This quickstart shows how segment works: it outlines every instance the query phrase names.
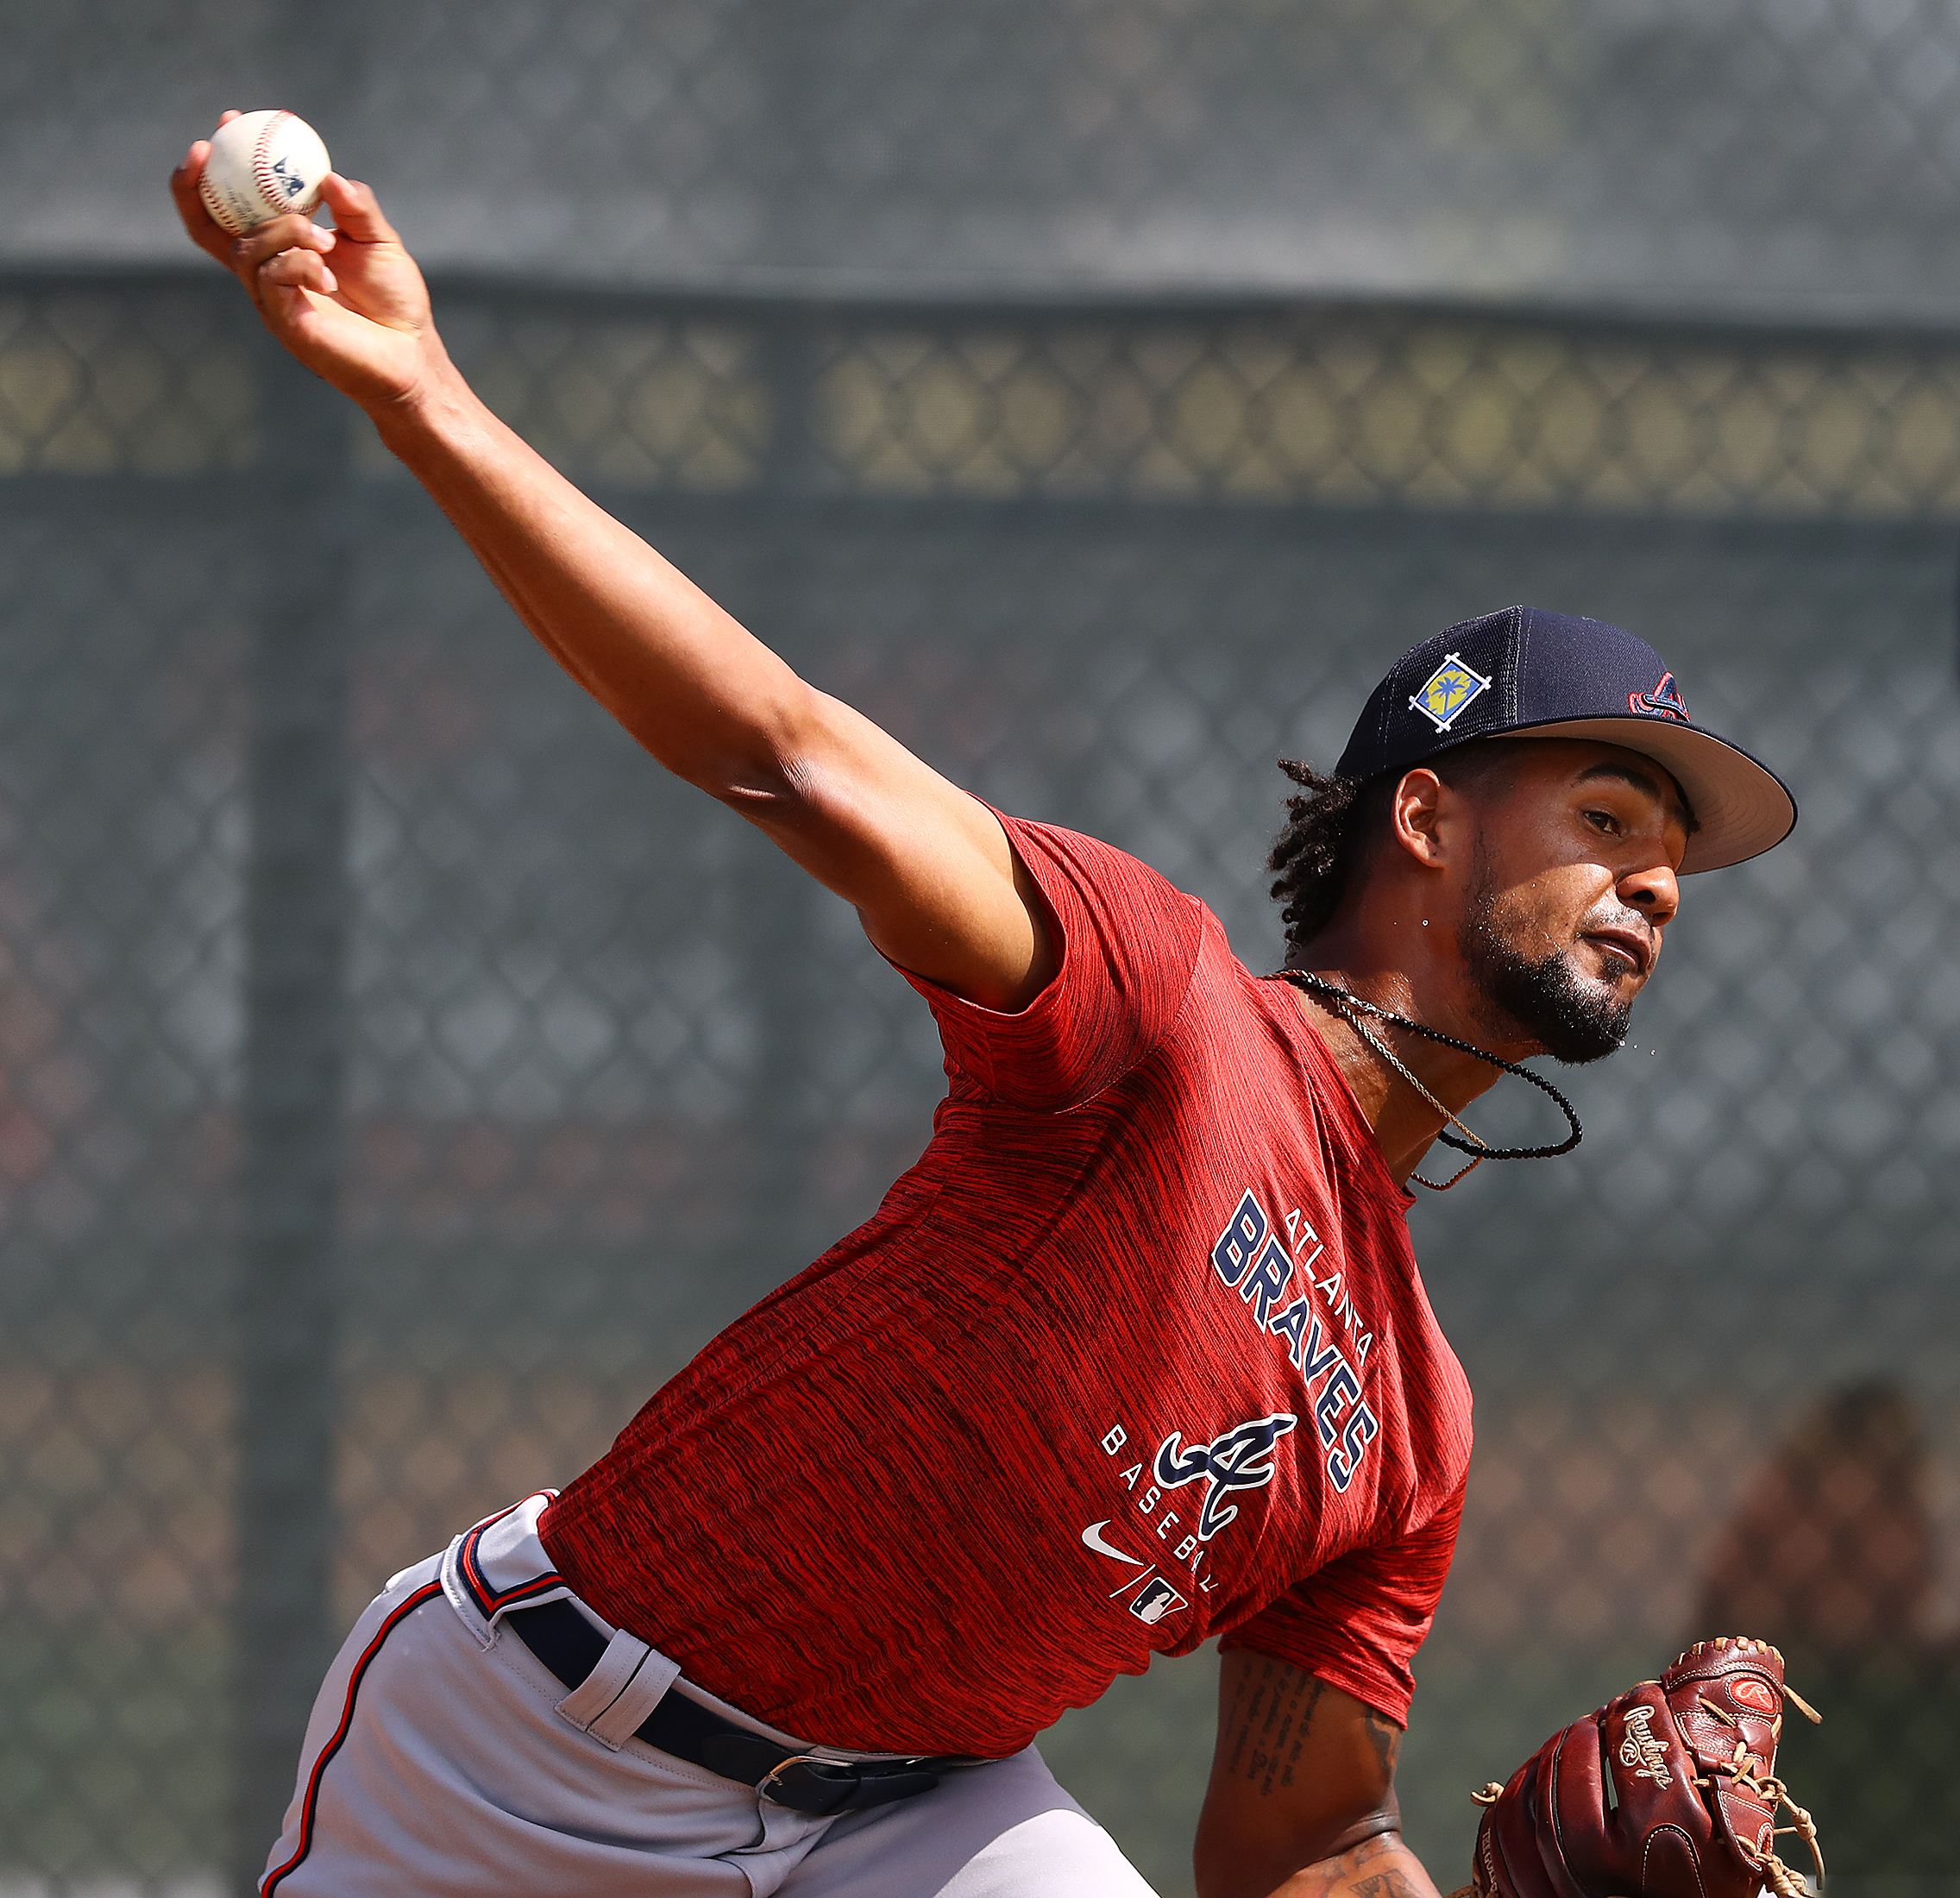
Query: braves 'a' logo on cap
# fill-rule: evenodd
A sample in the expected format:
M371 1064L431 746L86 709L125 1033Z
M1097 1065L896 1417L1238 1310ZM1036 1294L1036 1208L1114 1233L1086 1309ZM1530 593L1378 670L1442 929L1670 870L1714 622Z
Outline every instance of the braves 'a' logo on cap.
M1237 1517L1237 1505L1226 1500L1231 1492L1270 1485L1275 1471L1269 1459L1275 1442L1295 1428L1297 1417L1282 1413L1239 1424L1208 1442L1184 1446L1181 1432L1172 1432L1161 1444L1155 1461L1155 1480L1167 1489L1204 1479L1209 1482L1197 1533L1206 1541Z
M1690 722L1690 714L1671 671L1667 671L1650 693L1632 693L1629 694L1630 710L1663 717L1682 723Z
M1457 653L1449 653L1417 694L1409 699L1410 707L1428 718L1439 732L1448 732L1457 717L1492 683L1465 663Z

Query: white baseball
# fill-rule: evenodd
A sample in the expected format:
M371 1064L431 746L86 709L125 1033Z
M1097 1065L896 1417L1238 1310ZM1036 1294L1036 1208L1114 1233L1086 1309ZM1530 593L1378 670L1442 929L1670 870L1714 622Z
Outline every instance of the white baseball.
M219 128L211 136L210 154L200 179L200 195L212 218L225 230L238 236L272 218L288 212L311 213L319 203L321 181L331 167L327 150L311 127L287 110L267 110L245 113Z

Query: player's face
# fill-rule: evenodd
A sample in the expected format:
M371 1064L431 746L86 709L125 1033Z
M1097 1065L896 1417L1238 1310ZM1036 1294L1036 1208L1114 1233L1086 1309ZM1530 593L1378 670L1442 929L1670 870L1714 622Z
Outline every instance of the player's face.
M1491 1031L1506 1040L1523 1036L1562 1061L1584 1062L1611 1053L1624 1040L1632 1002L1651 974L1680 900L1677 875L1688 837L1687 814L1673 778L1649 758L1619 747L1562 739L1519 739L1515 764L1486 780L1479 797L1482 816L1458 940Z

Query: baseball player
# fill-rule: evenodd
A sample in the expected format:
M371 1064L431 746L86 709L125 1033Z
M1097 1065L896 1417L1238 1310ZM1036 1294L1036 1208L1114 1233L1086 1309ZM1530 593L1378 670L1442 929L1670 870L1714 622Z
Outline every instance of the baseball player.
M173 182L191 236L238 275L275 336L368 412L548 650L663 764L745 817L858 912L868 937L935 1014L949 1082L929 1146L869 1222L713 1341L562 1493L530 1497L392 1581L356 1625L321 1690L267 1895L731 1898L1119 1898L1146 1889L1108 1836L1052 1780L1033 1738L1118 1675L1222 1637L1221 1718L1196 1861L1205 1898L1433 1898L1435 1886L1400 1840L1392 1777L1413 1676L1455 1539L1472 1434L1467 1384L1428 1304L1404 1225L1410 1180L1438 1137L1485 1151L1461 1116L1509 1065L1541 1053L1585 1061L1616 1047L1679 902L1678 877L1768 848L1796 814L1772 774L1699 726L1651 649L1613 626L1519 607L1465 623L1404 656L1369 700L1335 773L1290 767L1301 787L1272 860L1290 935L1286 968L1259 977L1235 961L1212 914L1119 850L975 801L849 707L814 689L490 415L446 359L419 273L365 186L329 177L335 232L287 217L234 242L199 206L196 144Z

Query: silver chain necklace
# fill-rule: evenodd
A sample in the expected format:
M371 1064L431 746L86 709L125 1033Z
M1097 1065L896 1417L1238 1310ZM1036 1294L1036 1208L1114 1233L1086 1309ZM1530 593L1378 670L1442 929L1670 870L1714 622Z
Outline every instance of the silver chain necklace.
M1433 1191L1448 1191L1486 1160L1513 1160L1557 1157L1574 1149L1583 1136L1580 1120L1567 1097L1544 1078L1522 1065L1367 1001L1350 990L1309 971L1288 968L1278 972L1283 979L1330 1004L1392 1071L1406 1081L1429 1105L1463 1137L1443 1129L1436 1136L1442 1143L1474 1157L1448 1179L1439 1184L1412 1173L1410 1178ZM1526 1147L1493 1148L1447 1108L1369 1027L1357 1010L1412 1031L1521 1078L1549 1097L1565 1114L1572 1131L1561 1144Z

